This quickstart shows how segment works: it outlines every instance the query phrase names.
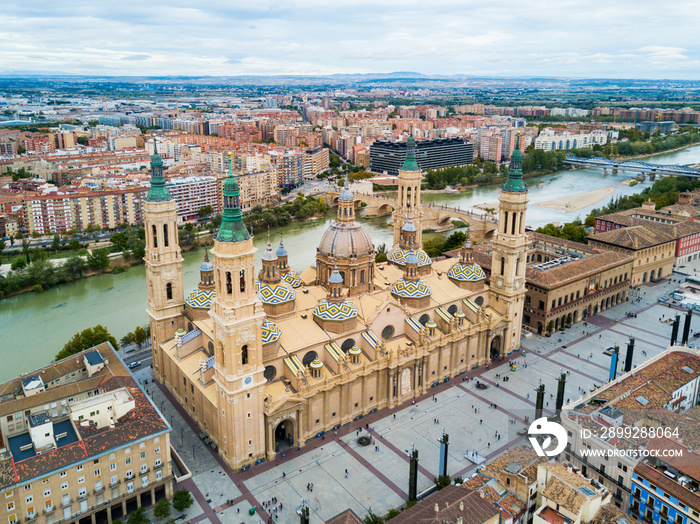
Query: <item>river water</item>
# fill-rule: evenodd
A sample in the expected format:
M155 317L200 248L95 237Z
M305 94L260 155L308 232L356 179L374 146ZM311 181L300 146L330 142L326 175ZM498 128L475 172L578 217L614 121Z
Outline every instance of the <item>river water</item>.
M118 340L137 326L147 324L146 303L145 266L139 265L117 275L104 274L39 293L28 293L0 300L0 352L3 364L0 370L0 382L48 363L75 332L99 324L105 325ZM585 169L574 171L563 171L527 180L530 202L535 203L612 186L616 192L590 207L574 213L530 206L527 212L527 225L538 227L550 222L568 222L579 216L583 220L591 209L602 206L617 196L637 193L652 184L649 180L632 187L619 184L633 174L603 175L602 170ZM314 263L315 250L323 233L334 218L335 209L321 219L294 223L274 231L271 237L273 248L277 248L281 234L288 252L291 267L298 272ZM477 204L497 203L500 188L496 186L474 188L460 194L424 194L424 201L467 208ZM392 229L389 217L361 219L376 247L383 243L390 247L392 240ZM649 162L660 164L681 164L700 163L700 145L677 152L653 157ZM184 254L184 283L186 292L195 288L199 279L199 268L203 255L201 251ZM258 251L258 266L267 241L267 235L258 235L254 241Z

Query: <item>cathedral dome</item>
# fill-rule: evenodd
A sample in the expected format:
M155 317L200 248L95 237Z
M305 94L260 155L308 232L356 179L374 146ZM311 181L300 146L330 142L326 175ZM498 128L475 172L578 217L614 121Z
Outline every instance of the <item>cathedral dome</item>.
M451 279L464 282L473 282L485 280L486 276L482 268L477 263L465 264L458 262L448 272L448 277Z
M400 279L391 287L391 293L395 296L402 298L423 298L431 296L431 289L424 281L420 280L415 281Z
M336 221L327 229L322 238L318 248L321 253L328 256L343 258L366 256L370 254L374 251L374 247L368 234L364 228L356 222L344 222Z
M387 255L388 259L396 265L403 266L407 263L407 258L411 255L411 250L394 247ZM422 249L415 250L414 257L417 258L417 263L418 267L428 266L432 264L432 261L425 251Z
M292 301L295 299L295 291L285 282L271 283L259 282L256 284L258 296L264 304L279 304Z
M200 269L201 272L213 271L214 267L212 263L207 259L201 264Z

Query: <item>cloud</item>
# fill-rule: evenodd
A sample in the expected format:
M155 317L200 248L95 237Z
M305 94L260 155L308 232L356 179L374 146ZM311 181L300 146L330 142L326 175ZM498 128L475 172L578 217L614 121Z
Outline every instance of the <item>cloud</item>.
M408 70L431 74L532 75L551 76L700 78L700 50L696 44L696 28L700 26L700 12L694 0L676 0L660 9L657 0L618 0L594 7L582 0L547 0L484 2L457 0L272 0L201 0L197 4L169 0L105 2L66 0L59 5L38 0L3 6L3 28L0 32L0 70L61 70L78 74L153 75L183 75L314 74Z
M151 55L145 54L135 54L127 56L121 58L121 60L130 61L134 61L147 60L152 57L149 56Z

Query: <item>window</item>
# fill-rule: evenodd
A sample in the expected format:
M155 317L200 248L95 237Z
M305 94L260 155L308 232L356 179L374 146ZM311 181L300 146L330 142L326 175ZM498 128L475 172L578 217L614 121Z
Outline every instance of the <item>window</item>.
M118 481L118 479L116 475L112 475L109 479L109 484L110 486L114 486Z
M505 259L506 258L502 257L501 258L500 275L503 276L505 272Z
M126 466L131 464L131 457L127 457L125 461Z
M45 504L45 511L48 512L52 510L53 509L53 505L51 500L46 500L44 504Z
M83 488L80 488L78 494L79 498L83 498L87 496L87 491L85 487L81 487Z
M157 471L155 477L156 477L156 481L160 481L162 478L162 471Z
M110 471L115 471L116 469L116 463L112 463L111 465L110 463Z
M161 466L162 462L160 458L157 458L155 461L155 467L157 467Z
M29 495L25 498L25 502L28 504L32 503L33 501L33 495Z
M43 494L44 494L45 497L47 497L51 495L51 489L49 488L50 489L45 489Z
M153 226L152 224L153 243L153 247L156 248L158 247L157 236L157 229L155 223Z
M146 475L141 478L142 487L146 487L148 484L148 476Z
M243 345L241 349L241 361L242 365L246 365L248 362L248 349L247 345Z
M157 455L160 454L160 447L158 447L154 449L154 453Z
M226 288L227 294L231 295L232 293L232 279L231 272L226 272Z
M128 482L127 485L127 491L128 493L132 493L134 490L134 483L132 482Z
M240 292L245 292L245 272L244 270L240 270L239 274L240 284Z
M171 300L173 298L172 287L172 283L167 283L166 286L166 296L168 300Z
M85 478L84 476L80 476L79 478L78 476L78 481L79 485L80 483L84 483L85 482Z
M133 477L133 473L131 469L126 472L126 478L129 479Z
M101 475L101 471L100 469L96 469L94 472L95 477L100 477Z
M82 471L83 469L83 465L78 465L80 466L77 466L76 470L78 471Z
M163 226L163 231L164 237L163 241L164 243L164 247L168 247L169 245L168 226L169 225L165 224Z
M65 482L61 484L61 490L65 490L68 489L68 484L69 483Z
M24 486L24 490L27 491L31 490L31 484L28 484Z
M11 502L7 504L7 510L10 511L14 510L15 505L14 502Z
M144 460L146 458L146 454L145 452L141 452L140 456L141 460Z

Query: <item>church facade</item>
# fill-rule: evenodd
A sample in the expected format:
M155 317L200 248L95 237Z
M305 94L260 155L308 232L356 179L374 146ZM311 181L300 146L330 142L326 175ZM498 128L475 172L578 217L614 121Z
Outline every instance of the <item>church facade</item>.
M386 263L374 264L374 246L354 214L354 198L347 186L338 203L338 217L319 241L314 284L305 286L289 265L289 256L281 241L275 250L269 241L261 257L262 270L255 274L256 256L252 233L245 226L240 208L238 183L230 170L223 189L225 211L210 254L206 252L198 288L186 295L182 287L182 259L177 241L175 204L162 181L162 164L156 152L152 159L152 182L145 208L147 286L155 378L167 387L215 443L227 463L234 469L274 457L290 447L304 446L306 442L374 411L398 405L426 393L430 388L519 348L524 295L524 258L528 240L524 233L527 194L516 156L500 198L500 223L493 245L493 266L500 273L486 285L486 274L473 259L471 242L465 242L459 259L431 260L421 248L420 171L415 161L415 142L410 137L408 155L399 176L399 201L394 216L394 243Z

